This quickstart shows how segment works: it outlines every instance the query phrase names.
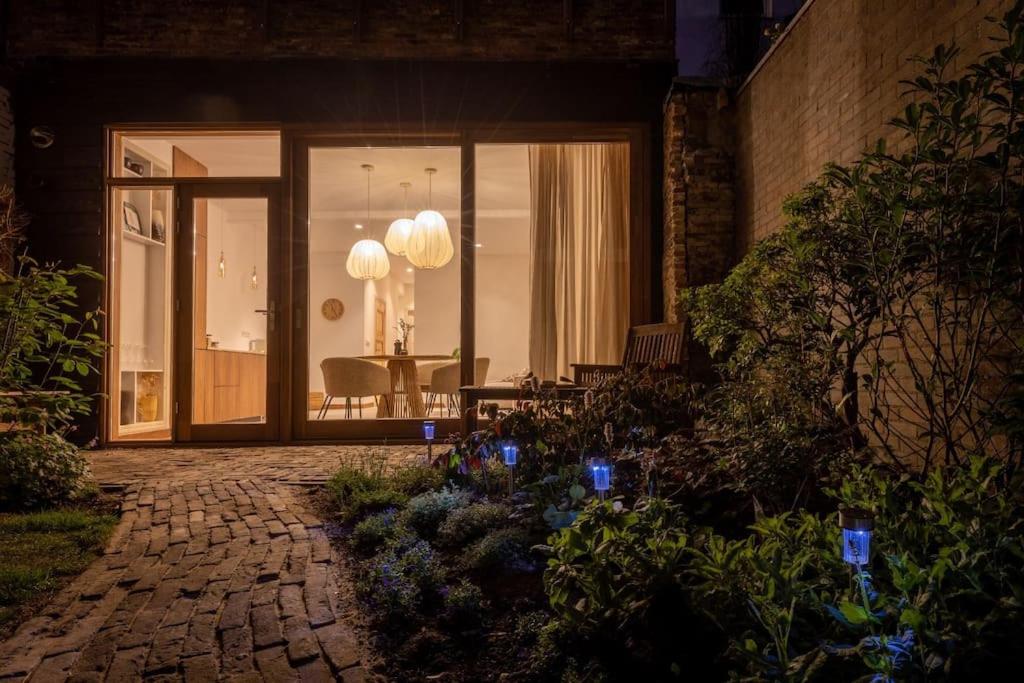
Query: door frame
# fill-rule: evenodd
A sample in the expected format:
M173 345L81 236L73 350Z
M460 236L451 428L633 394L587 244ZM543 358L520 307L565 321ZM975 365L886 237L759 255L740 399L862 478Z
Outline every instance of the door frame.
M281 440L281 363L284 334L282 303L285 299L282 251L281 194L280 183L257 179L250 181L205 178L195 182L177 181L176 244L174 267L175 272L174 355L175 360L174 437L175 442L257 442ZM262 423L194 424L192 420L193 393L194 310L194 248L193 211L195 199L214 199L219 198L265 198L267 202L267 270L265 281L268 308L272 313L268 316L266 362L267 366L266 397L266 420Z

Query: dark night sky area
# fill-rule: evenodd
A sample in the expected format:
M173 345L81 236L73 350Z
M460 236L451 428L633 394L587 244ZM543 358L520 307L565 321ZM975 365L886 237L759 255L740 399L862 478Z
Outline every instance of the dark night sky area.
M679 75L684 76L699 76L706 75L705 66L709 56L713 52L719 33L718 23L721 0L677 0L677 55L679 62ZM779 18L792 16L802 4L804 0L773 0L769 3L772 17Z

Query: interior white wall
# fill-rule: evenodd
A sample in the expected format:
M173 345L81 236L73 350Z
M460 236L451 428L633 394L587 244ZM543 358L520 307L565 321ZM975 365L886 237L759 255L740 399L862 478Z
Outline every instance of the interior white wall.
M267 246L266 201L261 199L211 199L207 201L208 211L207 288L207 332L220 348L229 350L248 351L250 340L266 339L266 316L254 311L266 308ZM219 277L218 264L221 249L225 254L226 270L225 277ZM251 277L254 264L257 270L258 289L251 288Z

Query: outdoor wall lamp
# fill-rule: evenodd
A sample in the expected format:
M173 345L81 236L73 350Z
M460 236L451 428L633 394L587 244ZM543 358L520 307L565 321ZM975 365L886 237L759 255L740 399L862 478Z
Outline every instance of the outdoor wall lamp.
M851 565L862 566L870 563L871 540L874 523L873 513L862 509L850 508L839 510L839 524L842 530L843 554L843 560Z

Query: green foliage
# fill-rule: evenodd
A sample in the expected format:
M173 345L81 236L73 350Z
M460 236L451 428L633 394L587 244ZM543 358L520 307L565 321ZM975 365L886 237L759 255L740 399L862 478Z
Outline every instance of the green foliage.
M100 337L101 311L77 311L78 286L74 282L84 279L102 279L96 272L84 266L62 269L52 265L41 265L23 255L14 276L0 270L0 388L0 421L22 426L43 427L50 431L66 432L75 416L89 414L91 399L82 393L82 380L97 371L97 364L106 348Z
M454 487L449 488L445 487L438 491L429 491L421 494L409 500L404 515L404 521L407 526L425 538L433 538L437 535L439 527L453 510L468 505L471 500L471 495L467 492Z
M437 597L439 587L443 581L445 572L429 543L414 536L399 536L389 544L382 553L371 560L357 581L357 593L370 608L375 619L401 629L408 628L419 621L421 613L429 602Z
M356 548L365 552L376 550L395 537L399 533L400 527L397 521L397 514L395 510L391 509L367 516L354 526L350 540L351 544Z
M612 502L594 503L583 511L573 526L562 530L551 537L553 553L545 573L545 585L553 608L559 616L587 630L636 628L645 622L654 601L674 594L676 599L681 595L681 570L685 562L689 538L683 527L684 521L675 506L653 498L634 510L618 509Z
M479 625L483 615L483 593L479 587L464 579L459 583L446 589L444 593L444 617L449 623L459 627L471 627Z
M829 631L831 621L824 606L848 580L847 571L839 553L840 539L834 516L822 519L807 513L761 518L751 529L752 535L732 541L712 534L700 549L694 551L690 572L693 577L696 604L730 637L730 653L749 667L749 672L792 681L808 680L819 671L825 657L817 642Z
M493 530L471 545L464 553L462 559L462 567L469 570L483 571L487 570L530 571L534 566L530 559L530 539L528 533L520 527L511 527Z
M55 510L26 514L0 514L0 627L17 615L19 606L39 595L57 590L64 578L78 574L100 554L107 539L117 523L117 517L75 510Z
M446 480L444 470L434 467L419 465L399 468L387 477L390 485L399 491L409 496L415 496L425 492L437 489L444 485Z
M337 506L341 517L348 520L356 519L366 513L402 505L409 499L407 494L392 487L386 478L379 474L368 472L361 468L342 466L327 483L327 489Z
M861 505L875 513L874 561L851 581L849 569L841 562L839 529L834 515L821 518L807 513L764 518L755 524L749 537L732 541L713 534L694 556L691 570L702 609L730 636L731 652L749 673L793 681L851 679L866 672L915 680L964 680L991 677L1005 664L1005 655L1024 616L1024 516L1024 497L1019 479L1011 478L1004 465L990 459L972 457L966 467L941 467L920 478L895 477L881 468L856 468L835 495L843 506Z
M513 509L503 504L477 503L468 506L454 509L448 515L439 528L438 535L438 543L447 546L453 547L462 546L479 538L491 530L507 524Z
M87 461L78 448L57 434L40 434L33 431L13 431L0 438L0 510L14 510L29 509L66 504L85 492L89 473Z
M891 124L906 137L897 155L881 144L848 167L829 166L821 178L785 203L789 221L784 230L757 245L722 284L683 293L695 336L716 356L725 382L707 408L713 431L733 440L732 451L752 440L751 461L765 456L765 424L793 425L801 434L831 433L852 452L871 442L892 464L903 468L961 462L965 452L978 448L995 453L1002 443L992 438L992 417L1011 385L1009 357L1020 359L1024 309L1024 224L1020 201L1024 163L1024 136L1020 135L1024 65L1024 30L1019 3L997 25L993 51L952 78L959 50L940 45L922 64L921 74L906 84L909 104ZM747 439L743 424L760 427Z

